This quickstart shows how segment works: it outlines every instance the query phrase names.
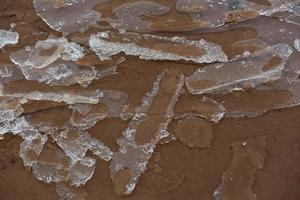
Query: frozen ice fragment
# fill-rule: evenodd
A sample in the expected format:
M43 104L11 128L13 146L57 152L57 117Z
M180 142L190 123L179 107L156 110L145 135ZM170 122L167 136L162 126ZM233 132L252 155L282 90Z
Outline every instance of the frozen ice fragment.
M208 42L204 40L188 40L182 37L171 37L171 38L145 34L141 35L134 33L119 34L110 32L105 32L105 34L101 32L91 36L89 42L90 48L98 55L101 60L106 60L111 58L111 56L124 52L126 55L130 55L137 56L141 59L150 60L181 60L190 61L198 63L208 63L216 61L222 62L227 61L227 57L223 51L222 51L221 47L213 43Z
M295 49L300 52L300 39L295 39L294 44Z
M0 30L0 49L1 49L7 45L13 44L17 44L19 40L19 34L16 32L9 31L1 29Z
M109 0L92 0L84 1L86 0L74 1L46 1L34 0L33 4L37 14L47 23L49 27L57 31L68 33L71 33L79 31L82 32L86 31L89 27L96 24L101 18L101 13L96 12L92 9L95 5L107 2Z
M244 57L239 57L225 63L208 65L206 67L198 69L195 73L190 76L186 78L186 84L189 90L192 94L213 93L224 93L231 92L235 90L241 90L252 87L255 87L263 83L273 80L280 79L282 72L289 57L293 51L289 45L285 44L278 44L264 49L252 54L250 54ZM275 57L280 57L279 62L274 65L268 66L269 61Z

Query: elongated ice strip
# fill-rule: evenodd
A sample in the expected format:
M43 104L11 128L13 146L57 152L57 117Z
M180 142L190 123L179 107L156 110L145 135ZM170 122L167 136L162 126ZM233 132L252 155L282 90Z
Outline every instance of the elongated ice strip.
M89 42L90 48L98 55L101 60L106 60L111 58L111 56L124 52L127 55L131 55L139 57L140 59L151 60L171 60L175 61L179 60L190 61L197 63L208 63L218 61L222 62L227 61L227 57L221 48L221 47L213 43L208 42L204 40L188 40L182 37L162 37L153 35L132 33L121 34L109 32L101 32L91 36Z
M132 120L130 121L127 129L123 131L123 137L118 140L120 147L119 151L113 154L110 170L114 185L115 192L119 195L131 193L136 185L140 175L146 170L148 160L153 152L156 145L160 140L168 136L167 126L174 116L173 108L177 100L183 85L184 78L180 71L174 70L167 70L158 75L151 91L147 93L143 99L140 107L136 108L136 112ZM128 181L121 181L124 176L128 177Z
M297 5L300 1L298 0L283 1L279 0L269 0L267 4L263 3L257 3L252 1L242 0L209 1L189 0L177 0L176 5L176 10L179 12L190 15L194 20L201 20L206 22L208 28L212 28L224 25L227 22L238 22L257 17L261 15L268 16L272 16L280 12L289 12L295 15L299 15Z
M277 44L252 54L247 55L230 61L225 63L208 65L206 67L198 69L190 76L186 78L186 84L189 90L192 94L213 93L227 93L236 90L241 90L252 87L254 87L272 80L280 79L282 72L289 57L293 51L289 45L285 44Z

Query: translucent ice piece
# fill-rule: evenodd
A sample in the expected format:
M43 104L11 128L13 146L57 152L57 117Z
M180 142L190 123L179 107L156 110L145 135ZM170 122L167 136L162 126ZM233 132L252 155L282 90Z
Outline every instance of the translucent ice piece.
M81 131L75 128L69 128L62 132L58 135L52 135L52 136L56 142L64 151L71 159L71 161L72 165L73 165L84 158L86 153L88 149L90 150L97 156L101 159L108 161L111 159L113 152L99 140L94 138L91 138L89 134L86 132Z
M10 121L14 120L23 113L23 109L19 100L17 99L4 97L0 97L0 122L6 121Z
M266 145L265 138L261 136L260 138L238 142L232 144L233 156L229 165L225 172L223 173L221 185L215 190L214 194L215 200L251 200L256 199L256 195L254 193L252 188L255 180L255 174L264 167L264 162L266 154L264 149Z
M71 159L72 164L76 163L85 157L85 155L88 149L88 145L90 138L88 134L84 132L82 132L74 128L68 128L60 133L60 134L54 137L54 139L56 142L64 151Z
M1 29L0 30L0 49L6 46L7 45L13 44L17 44L19 40L19 34L17 32L13 32Z
M86 1L86 0L61 1L53 0L55 1L49 0L44 1L38 0L34 0L33 4L38 15L53 29L57 31L68 33L76 32L78 31L83 32L87 30L90 26L94 25L99 21L101 17L101 13L96 12L92 9L95 5L103 3L109 0L90 0Z
M70 160L64 152L55 145L48 143L47 142L44 146L43 150L40 154L36 161L32 166L32 172L35 177L39 180L46 182L46 183L57 182L65 181L69 171L71 164Z
M205 96L200 99L196 96L187 95L185 96L180 96L182 97L176 105L175 110L175 117L173 118L180 119L187 117L198 117L202 118L207 119L216 123L218 123L224 116L226 112L226 110L223 105L224 104L215 101Z
M12 81L19 80L25 80L25 78L21 71L16 65L12 64L0 64L0 84L5 83Z
M268 84L262 85L257 88L259 90L265 91L266 90L280 90L287 91L290 95L291 96L288 100L273 108L274 109L289 107L296 106L300 104L300 81L299 76L300 78L300 72L299 59L290 59L288 65L288 67L284 72L282 76L279 80L272 82ZM294 58L297 57L296 55Z
M187 117L183 119L179 121L178 121L174 129L174 131L176 138L178 138L181 142L189 147L199 148L203 148L210 147L213 137L213 129L211 124L207 121L203 119L194 117Z
M20 66L20 68L27 80L34 80L51 85L63 86L67 86L72 85L78 83L83 87L87 87L96 77L98 72L95 67L91 66L92 67L79 67L75 64L71 62L62 61L58 61L51 64L46 67L39 69L28 66Z
M58 102L64 102L68 104L82 103L91 104L95 104L99 102L99 92L97 91L85 91L87 92L80 91L76 91L62 90L59 92L54 92L48 91L50 92L41 91L23 92L19 92L5 91L5 88L3 92L2 90L2 95L13 97L24 98L30 100L44 100Z
M26 117L19 117L14 120L10 121L6 121L0 122L0 139L3 139L3 135L9 132L12 132L14 134L18 134L25 130L30 129L31 129L31 126L30 126L25 118Z
M98 121L102 120L107 117L108 113L108 109L105 105L100 103L100 104L91 105L89 104L75 104L70 106L70 108L74 110L73 111L72 116L70 120L70 123L76 127L82 130L85 130L90 128L94 126Z
M61 58L68 61L76 61L84 56L84 48L73 42L69 43L66 38L60 37L62 38L49 38L45 40L37 42L33 48L28 49L20 50L11 54L10 57L13 62L19 66L23 67L40 68L46 67L48 65Z
M86 200L86 193L83 191L76 188L70 186L66 183L56 183L56 191L59 197L59 200Z
M144 15L151 16L159 16L165 14L169 12L169 7L165 6L161 4L150 1L137 1L135 2L125 3L119 6L113 10L113 13L119 18L117 19L107 19L111 26L117 29L141 32L148 32L150 29L150 23L140 18Z
M279 79L286 63L289 57L293 51L289 45L283 44L279 44L264 49L255 53L244 56L230 61L226 63L209 65L203 68L198 69L194 74L186 78L186 84L189 90L192 94L213 93L224 93L231 92L235 90L241 90L252 87L256 87L256 86L269 81Z
M70 108L74 110L73 111L72 116L70 120L71 124L82 130L88 129L95 125L98 121L102 120L107 117L118 117L121 115L122 109L125 105L126 102L127 104L128 97L125 93L117 91L112 91L106 90L108 91L103 91L103 92L99 100L100 103L92 105L86 104L79 104L71 105Z
M113 153L112 151L99 140L94 138L91 138L88 145L88 149L92 151L94 155L98 156L101 159L107 161L111 160Z
M78 187L81 185L83 185L91 178L94 173L95 169L96 160L92 158L88 157L85 157L82 159L73 166L70 169L66 180L71 182L71 185Z
M30 139L25 139L20 145L20 156L23 160L24 166L31 166L35 163L38 156L39 156L43 149L43 147L47 140L47 135L43 135L43 136L37 132L33 135L31 135ZM33 132L33 131L34 130L30 131Z
M190 61L198 63L208 63L216 61L222 62L227 61L227 57L222 50L220 46L203 40L188 40L182 37L173 37L171 38L145 34L141 35L135 33L131 33L121 34L109 32L101 32L90 37L89 44L92 50L98 55L101 60L105 60L110 59L111 56L124 52L126 55L130 55L137 56L141 59L150 60L181 60Z
M287 12L296 13L296 9L294 9L299 0L284 1L278 0L270 0L268 5L263 4L245 0L236 0L214 1L185 0L177 0L176 7L176 11L183 13L188 14L195 20L201 20L206 22L208 28L217 27L223 25L227 22L235 22L242 21L247 19L254 18L260 15L272 16L274 13L281 12Z
M294 46L296 50L300 52L300 39L296 39L294 42Z
M115 190L118 195L126 194L130 194L134 189L139 177L146 169L149 157L150 157L157 143L162 139L168 136L167 127L174 115L173 108L177 100L183 85L184 78L180 71L173 70L168 70L158 75L156 80L153 84L152 90L146 94L142 101L141 106L137 108L134 117L130 122L127 129L123 131L123 137L118 140L120 147L119 151L113 154L112 160L110 168ZM122 177L127 177L126 182Z

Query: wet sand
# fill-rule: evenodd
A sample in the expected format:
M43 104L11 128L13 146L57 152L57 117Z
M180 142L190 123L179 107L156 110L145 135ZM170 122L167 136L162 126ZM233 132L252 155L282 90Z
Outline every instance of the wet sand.
M256 195L258 200L300 200L300 106L271 110L257 117L231 118L223 118L220 122L216 123L203 119L212 126L212 137L209 145L202 145L193 148L178 139L166 144L159 144L151 158L146 171L141 177L133 193L127 196L117 196L114 191L109 169L109 163L98 159L93 177L76 192L87 200L103 199L108 200L120 199L171 200L214 200L214 192L222 182L223 173L231 174L233 179L243 179L243 183L249 187L247 192L252 196ZM0 142L0 200L55 200L59 198L56 193L54 183L47 184L36 179L32 174L30 168L24 167L23 162L19 155L19 145L22 141L19 137L8 134ZM93 81L87 89L105 89L118 90L127 93L131 107L138 106L145 93L150 90L157 75L164 69L174 69L182 72L187 76L203 65L189 62L155 61L145 61L133 56L125 56L126 60L118 66L118 74ZM28 45L33 45L37 40L46 39L50 33L59 36L60 33L53 31L36 15L30 0L13 1L5 0L0 4L0 28L9 29L9 25L13 22L26 22L17 26L16 30L21 35L19 45L5 48L0 54L0 64L9 62L9 54ZM220 102L225 100L224 107L229 110L264 111L275 107L289 98L290 94L285 91L277 91L263 92L252 89L224 95L206 95ZM220 45L226 54L231 58L245 51L256 51L256 45L232 46L234 42L257 37L255 29L242 27L215 33L195 32L181 33L189 39L198 39L203 38ZM59 127L68 122L70 115L70 111L64 103L30 101L23 107L33 123L45 121L51 121ZM119 150L116 141L127 126L128 122L115 117L111 117L100 121L88 131L92 137L97 138L114 151ZM184 87L183 95L179 97L175 111L175 116L188 109L194 98L201 99L203 95L191 96ZM222 192L229 193L227 200L235 200L245 195L245 191L241 191L240 184L230 184L230 180L222 183L229 183ZM39 83L18 81L6 86L9 91L21 91L34 88L44 88ZM173 120L168 127L168 131L175 134L178 120ZM242 148L243 144L247 145L254 141L259 141L263 138L264 144L258 142L249 147L249 151ZM70 90L77 90L79 85L69 86ZM44 31L46 34L34 35L30 33ZM160 32L159 35L169 36L173 33ZM89 31L94 32L92 27L88 32L82 35L89 36ZM249 169L249 162L253 163L253 168ZM261 17L253 20L265 20ZM242 147L236 148L237 143Z

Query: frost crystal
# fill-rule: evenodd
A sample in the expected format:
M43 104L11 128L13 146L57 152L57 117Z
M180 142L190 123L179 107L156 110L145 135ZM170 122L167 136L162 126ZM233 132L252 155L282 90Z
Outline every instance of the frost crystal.
M227 61L227 57L222 50L220 46L203 40L188 40L182 37L173 37L171 38L145 34L141 35L134 33L119 34L110 32L104 32L95 34L90 37L89 44L92 50L98 55L101 60L105 60L110 59L111 56L124 52L126 55L130 55L137 56L141 59L150 60L181 60L190 61L198 63L208 63L216 61Z
M13 32L1 29L0 30L0 49L6 46L7 45L13 44L17 44L19 40L19 34L17 32Z

